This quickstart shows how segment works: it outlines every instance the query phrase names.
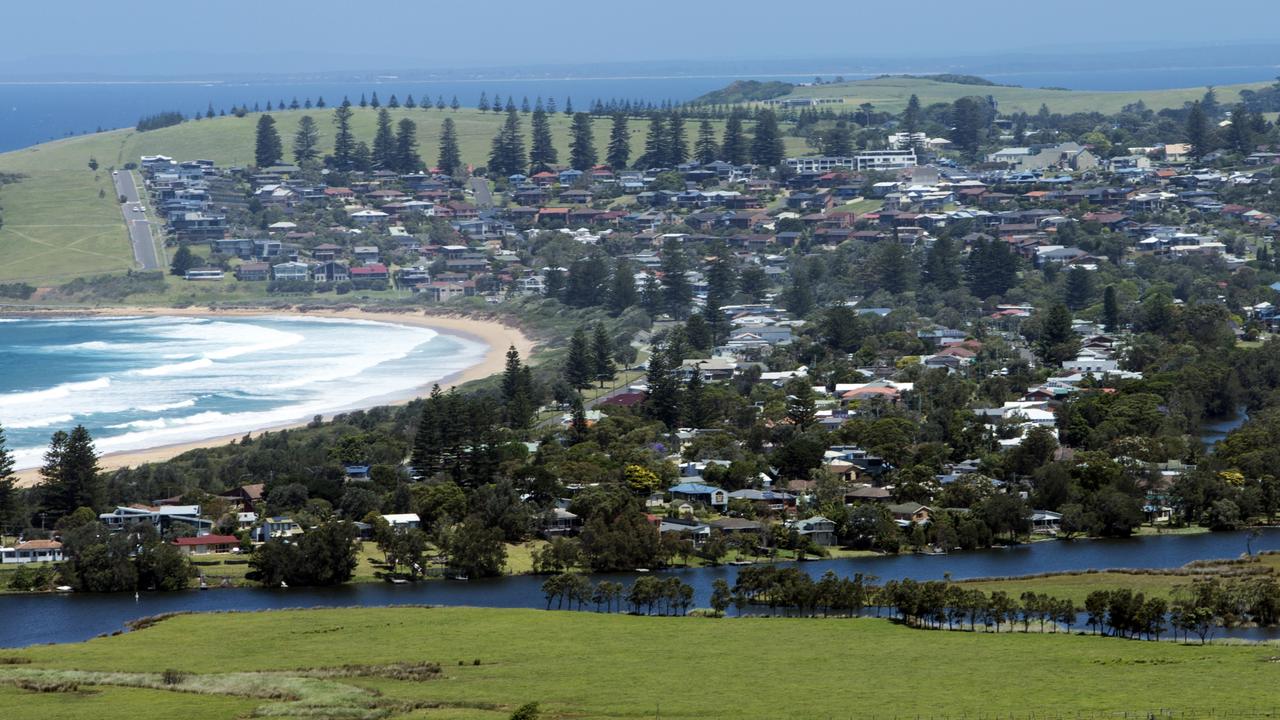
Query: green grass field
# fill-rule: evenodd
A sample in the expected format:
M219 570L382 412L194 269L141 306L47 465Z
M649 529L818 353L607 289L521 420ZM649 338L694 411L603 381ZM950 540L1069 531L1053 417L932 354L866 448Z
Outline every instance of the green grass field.
M137 632L75 644L44 646L1 653L7 662L31 662L0 666L0 715L9 720L112 717L169 718L178 707L184 720L231 719L257 707L256 714L304 715L297 703L312 703L305 714L312 717L503 718L523 702L541 702L546 717L605 718L848 718L1020 716L1069 717L1171 710L1179 716L1235 715L1271 710L1280 673L1273 646L1197 646L1063 635L974 633L914 630L876 619L662 618L530 610L379 608L179 616ZM378 669L397 663L439 663L444 677L404 681ZM77 693L28 692L3 685L33 678L79 682ZM158 685L157 673L170 669L194 673L184 693L117 687ZM375 666L373 670L339 676L303 670L346 665ZM294 700L262 697L272 689L289 688Z
M0 230L0 282L25 281L35 284L57 284L77 276L127 270L134 262L108 169L136 161L143 154L163 154L179 159L209 159L225 167L252 163L257 113L243 118L225 117L195 121L143 133L128 129L69 138L0 154L0 173L24 174L22 182L0 186L0 205L4 210L4 226ZM407 116L417 122L420 154L429 165L437 159L440 130L445 117L454 118L463 162L474 166L486 164L491 142L505 115L468 109L445 110L391 109L394 123ZM332 108L272 112L285 147L285 160L291 160L292 140L300 117L310 114L318 121L322 152L330 152L333 138ZM559 112L551 116L552 134L562 162L568 162L570 118ZM378 111L356 107L352 128L358 138L372 143ZM632 119L629 126L634 157L641 155L648 122ZM603 157L612 121L596 117L593 126L598 153ZM808 150L800 138L786 138L789 154L804 154ZM521 115L526 147L529 139L529 117ZM91 156L101 165L96 173L87 168ZM714 122L717 134L723 133L723 121ZM688 127L690 142L696 133L696 124Z
M1019 112L1036 113L1042 104L1059 113L1089 112L1116 113L1126 105L1142 100L1150 109L1176 108L1203 96L1206 88L1130 91L1078 91L1031 88L970 85L900 77L888 77L795 88L787 97L843 97L845 109L853 112L862 103L872 103L878 111L899 112L904 109L911 95L916 94L923 105L942 102L951 103L962 96L994 96L1002 113ZM1265 88L1270 82L1216 87L1219 102L1229 105L1238 101L1240 90Z
M1228 564L1199 569L1197 575L1186 571L1176 572L1105 570L1083 573L1061 573L1033 576L959 582L959 584L987 591L1002 590L1016 597L1028 591L1074 600L1080 607L1089 593L1098 590L1130 589L1147 595L1171 598L1178 587L1190 585L1200 574L1217 574L1226 577L1241 570L1241 565ZM1257 556L1256 569L1274 574L1280 573L1280 554L1264 554Z

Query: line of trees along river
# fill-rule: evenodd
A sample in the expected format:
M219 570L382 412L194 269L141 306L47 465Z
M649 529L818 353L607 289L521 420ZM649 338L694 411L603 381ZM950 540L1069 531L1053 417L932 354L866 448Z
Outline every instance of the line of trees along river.
M20 622L0 623L0 648L40 643L81 641L97 635L121 630L129 620L162 613L192 611L260 610L303 607L378 606L402 604L428 604L515 608L545 608L544 576L515 576L473 581L434 581L404 585L378 583L278 590L247 588L184 592L129 594L16 595L0 597L0 616L24 619ZM1122 540L1042 542L1007 548L942 556L908 555L815 561L797 565L816 580L829 570L844 577L859 573L879 578L879 582L909 578L919 581L995 577L1108 568L1175 568L1197 559L1233 558L1245 553L1248 531L1191 535L1152 536ZM692 607L709 607L715 579L735 584L740 567L722 566L665 571L654 575L673 574L693 588ZM1280 529L1269 529L1251 543L1254 551L1280 550ZM592 581L609 580L630 585L638 574L592 575ZM1247 637L1267 637L1267 631L1260 629Z

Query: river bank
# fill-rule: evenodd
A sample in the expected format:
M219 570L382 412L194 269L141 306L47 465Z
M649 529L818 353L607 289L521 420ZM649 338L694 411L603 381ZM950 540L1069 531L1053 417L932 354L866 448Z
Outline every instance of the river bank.
M518 328L491 319L452 315L431 315L418 310L374 310L354 308L328 309L296 306L263 308L241 307L228 309L116 306L103 308L37 310L5 313L5 317L20 318L142 316L151 317L245 318L287 316L372 322L426 328L445 334L459 336L482 344L487 348L481 361L459 372L414 388L409 392L367 398L362 407L403 404L426 394L434 383L447 388L492 376L502 371L508 347L515 346L523 358L529 358L535 347L534 341ZM111 470L167 460L193 449L221 446L244 437L245 431L196 440L101 455L99 463L102 469ZM310 421L309 416L292 422L247 430L250 436L301 426ZM38 469L17 471L19 485L28 486L39 482Z
M128 620L170 612L197 612L308 607L380 606L414 604L544 609L543 576L528 574L465 581L437 581L403 584L368 582L329 587L274 589L248 587L197 591L96 594L17 594L0 596L0 616L25 619L20 623L0 623L0 648L40 643L79 641L121 629ZM1196 560L1238 557L1245 551L1249 530L1203 534L1152 536L1082 542L1046 542L938 556L910 554L776 563L799 568L816 580L829 570L844 577L860 573L877 584L902 579L957 581L1084 571L1097 568L1176 569ZM729 565L661 570L650 575L677 577L694 588L693 606L707 608L716 579L734 584L741 567ZM1255 552L1280 550L1280 529L1269 529L1251 541ZM609 580L630 585L641 573L592 574L591 581ZM1054 579L1060 584L1067 576Z

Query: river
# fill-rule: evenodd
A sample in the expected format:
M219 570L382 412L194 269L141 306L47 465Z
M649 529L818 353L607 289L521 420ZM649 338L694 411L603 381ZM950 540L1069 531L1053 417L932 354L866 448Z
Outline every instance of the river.
M429 581L408 585L367 583L328 588L296 588L284 590L244 588L166 593L118 594L53 594L0 596L0 647L18 647L43 643L75 642L123 629L128 620L169 612L241 611L308 607L383 606L417 604L513 608L545 608L541 586L544 576L514 576L487 580L459 581ZM880 581L910 577L919 580L943 579L948 572L954 580L1105 568L1175 568L1197 559L1235 558L1246 551L1246 531L1210 534L1151 536L1124 540L1048 541L1006 548L938 556L904 555L804 562L800 566L815 578L828 570L847 576L859 572L879 577ZM707 606L713 581L720 577L733 584L738 567L718 567L667 570L695 588L695 606ZM1253 542L1253 550L1280 550L1280 529L1269 529ZM1232 635L1257 639L1276 635L1268 629L1260 629ZM594 577L630 583L635 574Z

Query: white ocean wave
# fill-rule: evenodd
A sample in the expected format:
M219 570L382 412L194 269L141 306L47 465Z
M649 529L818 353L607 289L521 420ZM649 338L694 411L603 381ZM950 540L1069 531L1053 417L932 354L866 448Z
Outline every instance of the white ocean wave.
M110 371L97 380L64 384L47 389L0 395L0 421L34 427L81 422L92 430L99 453L116 453L242 434L250 430L283 425L363 407L411 392L476 363L487 347L469 339L405 325L334 318L269 318L263 323L186 318L148 319L116 336L109 331L81 337L85 364L110 363ZM28 429L11 436L18 467L37 467L43 454L41 431ZM147 355L130 351L146 345ZM67 329L67 336L73 339L77 330Z
M40 417L25 419L21 419L6 423L5 427L9 429L28 429L48 427L56 425L62 425L71 423L75 417L71 415L53 415L55 416Z
M103 389L111 386L111 379L107 377L100 377L93 380L77 382L65 383L43 390L20 392L0 395L0 409L7 409L68 398L77 393Z
M213 360L205 357L194 360L169 364L148 368L130 371L130 374L146 377L156 377L172 375L210 367L214 364Z
M154 413L163 412L170 410L179 409L195 406L197 399L187 399L185 400L163 404L138 406L136 409L144 412Z

